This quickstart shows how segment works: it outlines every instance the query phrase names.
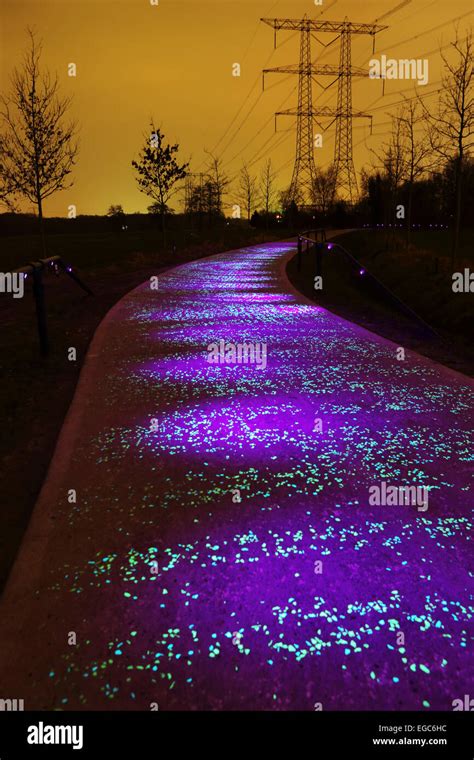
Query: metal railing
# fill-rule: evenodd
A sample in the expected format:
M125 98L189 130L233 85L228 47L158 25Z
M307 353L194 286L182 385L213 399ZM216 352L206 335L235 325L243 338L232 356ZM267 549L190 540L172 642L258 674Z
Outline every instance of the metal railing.
M26 265L13 271L15 273L24 274L24 278L32 277L32 288L35 301L38 333L41 356L48 355L50 346L48 337L46 309L45 305L43 275L45 271L49 271L52 269L55 274L63 271L90 296L94 293L80 279L74 272L71 266L66 264L59 255L49 257L30 262Z
M298 270L301 270L303 250L303 247L306 242L306 253L308 253L310 248L313 249L315 256L315 274L318 276L322 275L322 254L324 246L327 245L326 238L326 232L325 228L320 228L308 231L298 234L298 257L297 262L298 266Z
M327 242L326 237L326 233L324 229L320 228L319 229L298 234L298 257L297 262L298 270L301 269L304 242L306 242L306 253L312 248L315 256L314 263L315 276L322 276L323 260L323 254L334 249L339 249L350 262L354 268L358 270L359 275L374 284L388 296L400 309L420 323L437 337L440 337L438 332L382 282L374 275L346 249L340 244L333 242ZM314 239L309 236L314 234Z

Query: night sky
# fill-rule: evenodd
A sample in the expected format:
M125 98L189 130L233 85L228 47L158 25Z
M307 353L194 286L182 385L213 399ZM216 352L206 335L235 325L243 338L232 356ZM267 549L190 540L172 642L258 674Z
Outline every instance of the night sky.
M74 186L45 201L46 215L66 216L69 204L76 204L78 213L105 213L111 203L121 203L127 212L145 211L149 200L138 192L130 163L139 151L151 115L170 141L179 141L181 160L190 160L192 171L203 171L207 149L222 155L229 177L235 177L244 162L253 163L251 170L257 172L269 156L278 172L279 188L289 185L294 157L294 119L281 117L278 122L279 134L274 135L274 111L296 106L297 77L274 74L267 75L265 94L261 94L261 68L298 62L299 33L280 32L278 50L273 52L273 30L258 20L262 17L315 17L324 10L323 19L343 20L346 15L354 22L374 22L398 4L392 1L364 2L340 0L317 7L310 0L217 2L162 0L154 7L147 0L86 2L74 0L59 2L2 1L0 87L4 93L12 67L19 64L27 43L26 26L32 26L44 42L43 64L59 76L62 93L74 96L71 114L80 124L80 153L74 173ZM471 3L415 0L380 22L391 27L379 36L375 53L401 58L429 58L429 85L420 88L423 95L440 87L440 49L454 38L454 22L446 23L458 17L461 36L472 19ZM414 95L413 81L387 81L386 98L382 99L382 81L356 79L354 83L354 109L368 110L375 115L371 140L368 120L354 122L354 157L357 171L374 160L369 148L378 149L390 130L391 104ZM367 67L373 51L370 37L353 38L353 64ZM323 148L316 150L316 164L326 167L333 157L334 126L324 134ZM313 39L314 59L337 64L338 44L332 45L321 58L323 47ZM320 105L335 105L337 85L325 92L315 83L313 96ZM77 77L67 76L68 63L77 65ZM226 196L227 212L235 200L235 189ZM232 64L240 63L241 77L232 76ZM327 45L334 37L330 33L318 36ZM325 87L333 80L320 80ZM179 209L179 198L172 205Z

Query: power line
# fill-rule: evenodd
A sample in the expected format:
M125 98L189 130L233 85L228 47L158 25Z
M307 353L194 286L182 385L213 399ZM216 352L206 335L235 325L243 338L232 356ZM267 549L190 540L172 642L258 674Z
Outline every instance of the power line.
M257 138L269 123L273 120L273 116L270 116L269 118L263 125L260 129L246 144L242 149L238 151L238 153L234 155L232 159L228 160L224 165L225 167L231 163ZM290 93L284 99L280 107L282 107L288 98L292 96L294 91L296 90L296 84Z
M465 17L473 14L474 10L472 10L451 19L438 25L413 36L390 45L391 48L405 45L408 42L410 42L437 30L444 27L451 23L458 21Z
M262 93L260 93L241 123L232 135L231 139L227 142L220 154L222 156L229 146L240 132L242 128L255 108L260 99ZM238 117L250 96L259 78L257 77L241 107L221 138L212 151L214 153L219 145L228 133ZM404 0L396 6L385 13L382 18L384 18L397 12L411 2L413 0ZM255 138L260 133L258 132L245 147L234 156L227 164L232 162ZM334 0L331 4L322 10L319 16L321 16L336 4L337 0ZM294 34L288 37L280 46L280 48L287 42L291 40L294 36ZM291 77L291 73L287 76L276 84L280 84L282 83ZM327 51L318 59L321 61L327 53ZM332 82L326 89L329 89L336 82ZM277 85L270 85L267 89L268 90ZM255 32L252 40L255 38L256 32ZM269 58L273 56L273 50ZM330 98L324 102L329 102ZM340 78L338 76L335 81ZM415 11L416 14L419 11ZM247 49L249 49L250 43ZM267 125L265 124L263 128Z
M425 5L417 8L412 12L405 16L402 16L399 20L400 23L404 21L409 18L411 18L419 13L424 11L428 8L435 4L439 4L439 0L432 0Z
M418 55L420 58L424 56L429 56L435 53L440 52L448 47L450 47L451 43L447 43L440 47L435 48L429 51L424 51ZM407 90L412 89L413 85L404 90L393 92L395 93L385 93L385 97L391 97ZM323 106L330 101L330 96L325 102L321 104ZM445 22L445 24L451 23L456 19L450 19L449 21ZM464 41L467 38L461 38L460 42ZM377 102L383 95L378 98L373 102ZM367 109L370 110L371 106ZM366 57L365 60L369 60ZM388 104L389 106L392 104Z
M265 140L252 157L247 166L252 166L263 159L270 151L275 151L287 140L291 133L289 130L285 135L274 143L275 132ZM368 108L371 112L377 112L384 109L394 109L397 105L419 99L429 98L441 92L443 88L438 88L422 94L418 92L413 97L409 98L403 97L403 99L378 106L374 106L385 96L382 95L375 99ZM389 46L390 48L410 42L464 18L472 14L474 11L470 11L450 19L429 29L414 35L410 38L402 40ZM261 96L261 92L260 94L222 151L221 155L227 150L230 144L234 141L258 103ZM252 142L260 136L273 117L270 117L250 140L228 161L224 165L226 166L230 164L244 152ZM381 16L379 20L398 12L411 3L411 0L404 0ZM398 96L413 89L414 84L412 86L385 95L391 99ZM416 9L402 19L409 18L424 10L434 4L434 2L430 2L421 8ZM451 42L445 45L421 54L421 56L429 56L434 53L441 51L450 46ZM240 108L236 117L240 114L254 89L258 80L258 76L246 99ZM326 49L318 59L320 61L332 51L325 45ZM357 142L354 146L355 148L368 139L367 134L362 140ZM338 1L334 0L334 2L320 13L319 17ZM218 143L219 145L230 130L232 123ZM371 133L371 137L376 137L383 136L384 133ZM279 81L279 85L291 77L291 73L283 79ZM296 88L296 85L285 99L285 102L291 96ZM278 169L279 172L291 162L291 158L283 166ZM334 81L327 89L333 86L335 82L340 79L340 74ZM383 122L376 127L381 127L392 122ZM295 36L294 34L288 37L283 44L284 44ZM332 98L329 97L323 101L326 103ZM277 85L273 84L266 88L269 89ZM354 127L354 129L365 128L365 125L361 127ZM326 132L331 135L330 127ZM429 84L436 85L439 81ZM366 55L364 60L369 60Z
M381 22L379 21L383 20L394 13L398 12L399 10L412 2L412 0L402 0L402 2L381 16L375 19L374 18L374 23Z
M260 80L260 74L258 74L249 91L242 104L233 118L230 122L224 133L215 145L211 152L211 153L215 153L219 145L231 130L256 86ZM241 129L258 102L262 96L262 92L260 92L257 97L255 102L242 121L240 125L225 146L220 152L221 157L222 156ZM267 58L264 64L265 67L275 53L273 49ZM293 38L296 33L289 37L282 43L281 47Z

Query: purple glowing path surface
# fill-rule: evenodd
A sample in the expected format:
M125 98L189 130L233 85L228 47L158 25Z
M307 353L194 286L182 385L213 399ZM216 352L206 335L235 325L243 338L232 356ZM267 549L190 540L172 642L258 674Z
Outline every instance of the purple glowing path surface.
M0 680L3 697L23 696L26 709L157 709L452 710L452 702L468 693L472 662L472 381L409 352L399 361L397 346L335 316L291 291L282 267L291 250L287 243L249 248L188 264L160 275L158 292L146 283L123 299L104 321L93 344L47 480L0 609ZM207 347L218 342L266 342L266 366L208 363ZM368 489L381 483L428 488L429 506L370 506Z

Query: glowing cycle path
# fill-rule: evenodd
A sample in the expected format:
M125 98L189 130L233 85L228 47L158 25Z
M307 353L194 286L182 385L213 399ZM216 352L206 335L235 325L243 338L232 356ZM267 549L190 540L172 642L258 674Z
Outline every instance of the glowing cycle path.
M473 381L413 353L399 361L396 346L315 306L293 291L284 274L284 263L294 249L288 244L268 244L204 259L161 274L157 292L146 283L129 294L108 314L93 342L54 460L0 609L0 680L3 697L25 697L25 709L379 709L452 710L452 702L467 693L473 661L472 442ZM266 343L266 365L208 363L208 345L221 341ZM369 504L369 488L380 484L425 487L430 499L425 512L412 504Z

